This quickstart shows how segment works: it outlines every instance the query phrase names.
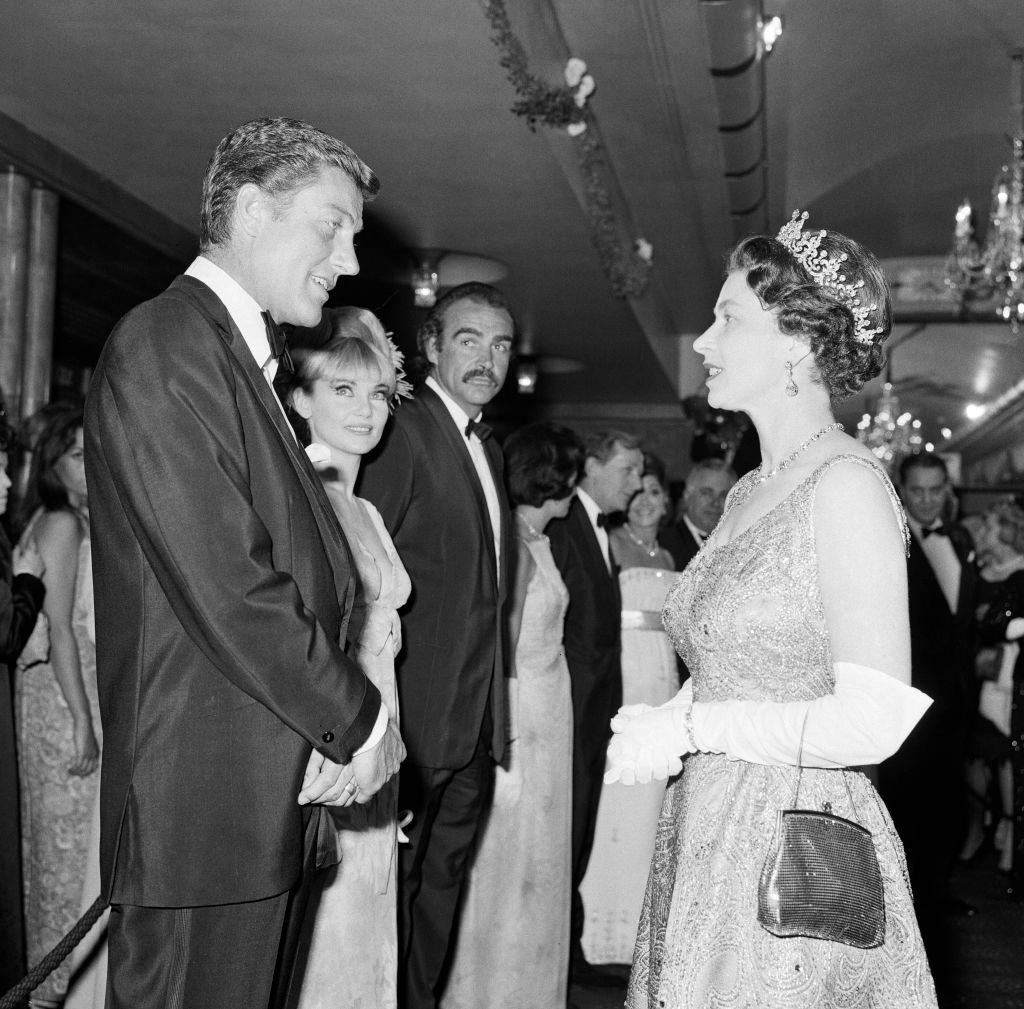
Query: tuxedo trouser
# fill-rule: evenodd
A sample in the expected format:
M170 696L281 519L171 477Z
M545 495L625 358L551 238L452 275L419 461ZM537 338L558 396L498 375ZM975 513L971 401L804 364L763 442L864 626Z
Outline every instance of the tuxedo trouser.
M573 749L572 790L572 885L570 927L570 975L573 965L585 960L582 944L585 917L580 888L587 869L594 840L599 803L602 790L608 740L591 740L588 745L577 736Z
M404 763L401 769L399 807L413 812L413 819L407 831L409 843L399 848L400 892L400 935L399 1002L401 1009L434 1009L437 1003L455 929L456 917L474 843L493 790L494 765L487 746L481 738L468 765L458 770L431 768Z
M306 827L301 880L290 890L264 899L236 904L173 908L112 904L109 928L109 965L106 1009L258 1009L283 1007L292 983L292 969L316 864L316 827L319 810Z

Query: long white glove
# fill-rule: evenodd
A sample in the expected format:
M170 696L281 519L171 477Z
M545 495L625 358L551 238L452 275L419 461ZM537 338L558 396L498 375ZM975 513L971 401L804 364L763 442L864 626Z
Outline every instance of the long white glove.
M808 701L781 702L736 700L687 703L678 695L662 707L639 711L624 709L611 721L616 734L609 749L609 766L604 780L631 783L678 772L681 755L696 751L722 753L731 758L753 763L837 767L877 763L894 754L932 701L926 695L873 668L840 661L834 664L836 685L833 693Z

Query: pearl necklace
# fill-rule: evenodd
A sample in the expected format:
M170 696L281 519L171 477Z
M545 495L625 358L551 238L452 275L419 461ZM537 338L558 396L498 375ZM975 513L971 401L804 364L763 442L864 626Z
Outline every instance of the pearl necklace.
M654 546L650 547L640 539L634 535L628 523L624 523L623 528L630 540L639 548L645 552L648 556L652 558L656 557L660 549L656 539Z
M784 470L806 449L814 442L833 430L843 430L843 424L836 422L821 428L804 441L769 472L763 473L763 462L758 468L757 473L759 477L757 481L759 485L774 477Z
M520 522L534 539L542 539L546 538L544 534L536 529L534 527L522 514L517 511L515 514L516 519Z

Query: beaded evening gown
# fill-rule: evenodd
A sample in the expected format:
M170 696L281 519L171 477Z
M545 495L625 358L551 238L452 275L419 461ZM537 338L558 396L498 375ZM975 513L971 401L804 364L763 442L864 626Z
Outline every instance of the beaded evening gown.
M63 936L79 916L88 863L98 860L98 840L92 832L93 813L99 790L99 769L87 777L70 776L66 769L74 760L72 717L49 659L49 622L41 615L20 660L15 692L19 742L18 749L21 790L23 880L27 960L35 965ZM96 680L95 627L90 542L86 526L79 547L71 626L77 646L81 673L98 743L102 744ZM65 960L36 991L36 997L63 1000L71 971L71 960Z
M602 787L592 851L581 889L585 914L582 942L586 959L592 963L629 963L632 958L648 872L666 786L663 780L640 785L606 784ZM622 604L622 658L623 704L664 704L679 688L678 668L673 648L662 626L661 612L667 594L677 576L671 569L648 567L626 567L619 576ZM671 563L671 557L664 551L655 561Z
M301 1009L394 1009L397 1003L396 851L398 775L389 780L369 803L342 808L328 807L335 824L339 864L320 873L308 910L296 967L305 962L301 992L289 1001ZM345 529L362 585L381 585L375 600L364 600L365 612L355 656L364 672L379 690L387 709L397 718L398 707L394 660L402 639L398 610L410 596L411 582L380 516L373 504L362 499L390 563L380 567L371 551Z
M627 999L628 1009L805 1009L904 1009L936 1006L934 989L914 912L902 847L888 814L869 781L861 772L804 768L799 805L819 810L828 802L836 814L861 823L872 831L883 878L887 933L882 947L866 950L808 938L776 938L763 929L756 920L758 878L776 827L777 810L791 806L798 772L794 767L753 764L714 753L686 757L682 774L669 789L659 825ZM828 467L840 460L866 465L884 481L903 523L901 508L883 471L858 456L844 455L826 461L777 506L726 545L716 546L713 537L680 577L665 603L663 623L691 671L695 701L738 699L782 701L809 700L834 690L833 662L819 593L812 514L816 484ZM743 477L731 494L727 509L744 501L757 484L753 474Z
M515 655L519 700L518 737L514 743L512 760L520 762L521 786L518 796L507 802L498 794L482 829L469 877L450 977L441 1003L442 1009L564 1009L566 1003L571 875L571 807L572 717L569 674L562 645L564 617L569 597L544 536L534 538L521 534L536 564L527 592Z

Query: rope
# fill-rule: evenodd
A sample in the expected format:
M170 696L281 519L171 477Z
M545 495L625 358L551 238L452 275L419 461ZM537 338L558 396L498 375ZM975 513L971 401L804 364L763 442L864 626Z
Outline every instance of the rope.
M100 895L71 929L43 959L29 971L25 977L0 998L0 1009L19 1009L27 995L37 988L64 960L93 926L107 907L107 900Z

